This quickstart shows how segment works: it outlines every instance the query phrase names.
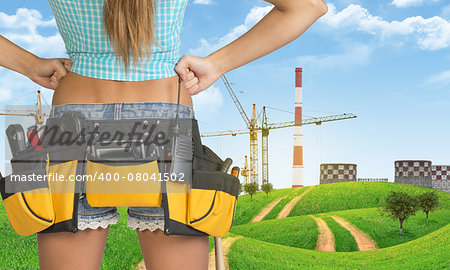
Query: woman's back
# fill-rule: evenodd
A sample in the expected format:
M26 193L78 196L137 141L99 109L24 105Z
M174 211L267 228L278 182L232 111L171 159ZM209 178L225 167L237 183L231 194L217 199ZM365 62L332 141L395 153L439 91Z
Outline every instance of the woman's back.
M73 63L71 71L61 82L54 95L52 104L56 105L68 103L135 102L157 101L164 102L176 102L177 79L174 68L179 58L180 32L187 1L171 1L167 0L155 1L156 5L154 20L155 37L158 44L151 47L151 54L144 55L134 64L130 55L130 65L126 71L124 65L115 55L114 47L108 38L103 21L103 1L93 0L49 0L58 28L65 43L67 52ZM182 89L181 103L192 106L190 95Z

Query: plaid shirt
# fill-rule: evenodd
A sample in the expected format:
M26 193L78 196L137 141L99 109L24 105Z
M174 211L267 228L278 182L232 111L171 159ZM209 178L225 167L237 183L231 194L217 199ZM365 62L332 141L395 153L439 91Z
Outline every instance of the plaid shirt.
M144 56L135 67L130 55L130 66L126 75L124 65L115 57L113 47L107 38L102 20L102 14L103 0L48 0L54 14L57 26L60 32L68 54L73 63L71 71L84 76L110 80L139 81L171 77L176 75L174 68L179 59L180 33L186 7L188 0L156 0L156 15L154 21L157 41L161 47L154 45L151 50L152 54Z

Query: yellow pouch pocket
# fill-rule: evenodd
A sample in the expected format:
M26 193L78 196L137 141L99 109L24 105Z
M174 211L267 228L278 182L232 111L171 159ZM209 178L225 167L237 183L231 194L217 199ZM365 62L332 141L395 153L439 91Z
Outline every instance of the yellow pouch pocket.
M11 225L18 234L24 236L30 235L41 231L49 227L54 223L55 219L53 208L51 195L48 191L42 190L34 190L34 191L14 193L12 196L7 197L4 201L6 211Z
M42 231L51 226L55 221L55 217L51 193L47 181L43 178L46 174L46 152L42 150L38 151L21 154L18 158L13 158L11 162L13 169L13 174L1 179L0 182L0 188L6 211L9 221L12 227L19 235L26 236Z
M89 205L96 207L128 206L133 207L157 207L161 206L162 197L161 190L161 175L159 174L158 163L154 158L146 158L144 159L122 161L124 160L110 160L88 159L86 165L86 198Z
M77 190L76 190L75 186L77 182L76 176L77 168L80 164L78 164L78 160L72 160L68 161L56 163L51 161L47 171L49 176L56 178L48 183L52 191L52 198L55 215L55 223L68 222L73 222L74 212L75 204L74 197ZM60 151L52 154L62 154L62 152Z
M222 237L230 230L234 216L235 207L240 186L237 178L231 175L218 171L214 171L194 170L191 192L188 196L188 206L187 217L188 225L198 230L217 237Z

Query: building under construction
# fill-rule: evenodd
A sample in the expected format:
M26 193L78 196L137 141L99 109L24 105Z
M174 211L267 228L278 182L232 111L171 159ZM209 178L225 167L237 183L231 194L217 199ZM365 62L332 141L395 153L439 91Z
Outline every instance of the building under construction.
M402 183L409 184L431 188L432 184L431 172L432 162L428 160L399 160L394 162L395 170L395 178L394 182L398 183Z
M320 165L320 184L325 184L342 182L357 181L357 165L348 163L325 163Z
M409 184L431 188L448 192L450 192L450 165L432 165L432 161L424 160L400 160L395 162L395 182Z
M450 165L432 165L431 169L432 187L433 189L440 190L447 192L450 192Z

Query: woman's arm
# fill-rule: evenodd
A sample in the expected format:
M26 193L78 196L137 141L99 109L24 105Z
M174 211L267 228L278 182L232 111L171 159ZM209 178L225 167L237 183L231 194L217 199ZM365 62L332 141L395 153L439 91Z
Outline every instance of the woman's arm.
M0 34L0 66L10 69L26 76L36 83L44 87L52 89L56 89L60 80L67 74L67 70L71 68L71 61L68 59L46 59L40 58L33 54L21 48L2 36Z
M175 69L185 83L187 89L193 96L212 85L221 76L227 72L250 62L278 49L299 37L319 18L327 12L327 6L323 0L266 0L274 5L274 8L251 29L239 38L229 44L206 57L198 57L186 55L181 58Z

